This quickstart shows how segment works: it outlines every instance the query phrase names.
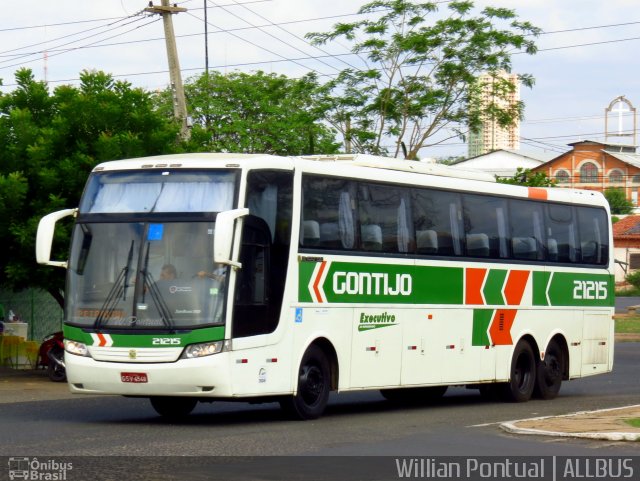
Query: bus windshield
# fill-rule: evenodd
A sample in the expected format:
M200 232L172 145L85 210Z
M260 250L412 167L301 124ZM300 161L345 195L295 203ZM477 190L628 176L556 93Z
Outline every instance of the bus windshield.
M224 303L226 288L226 269L213 263L213 243L216 213L234 208L236 193L237 171L223 170L156 170L131 172L117 171L94 172L89 180L81 201L79 216L73 233L66 290L72 294L66 301L66 323L91 328L171 329L223 324Z
M68 275L68 292L73 293L66 303L66 322L75 325L95 328L170 329L222 324L226 289L226 268L213 263L213 244L214 222L136 222L100 223L78 222L74 229Z

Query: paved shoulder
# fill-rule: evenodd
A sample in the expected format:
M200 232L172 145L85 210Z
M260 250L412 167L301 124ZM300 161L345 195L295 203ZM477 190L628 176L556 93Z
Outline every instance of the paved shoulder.
M560 416L541 417L512 421L501 424L501 428L509 432L517 434L542 435L561 437L574 437L592 439L601 439L621 441L635 441L640 440L640 428L634 427L625 422L627 419L640 419L640 405L618 408L581 412Z

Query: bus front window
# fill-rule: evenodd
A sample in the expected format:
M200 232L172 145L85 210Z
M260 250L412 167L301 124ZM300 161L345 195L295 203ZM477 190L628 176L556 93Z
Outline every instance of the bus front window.
M97 328L175 328L198 327L223 323L224 302L226 287L225 274L201 275L215 272L213 257L213 234L216 225L212 222L178 222L156 223L143 222L115 223L102 222L98 223L78 223L74 231L68 276L68 292L76 293L67 302L65 318L69 324Z

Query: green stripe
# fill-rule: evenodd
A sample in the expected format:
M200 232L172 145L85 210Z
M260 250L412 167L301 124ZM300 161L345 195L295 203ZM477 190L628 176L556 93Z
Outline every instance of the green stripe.
M488 328L492 319L494 314L494 310L488 309L475 309L473 312L473 321L472 344L474 346L486 346L491 344L488 333Z
M533 274L533 305L538 306L547 306L548 304L546 296L546 291L549 280L551 273L542 271L534 271Z
M218 326L178 332L174 334L161 333L149 334L138 331L130 334L110 334L108 330L102 330L102 334L109 334L113 341L112 347L128 347L132 348L155 347L174 347L185 346L196 343L223 340L225 329L223 326ZM93 345L94 342L89 332L77 327L64 325L64 338L82 342L88 345ZM153 345L153 339L179 338L182 342L178 345Z
M483 291L485 299L486 305L504 305L505 303L502 293L502 289L508 272L507 270L491 269L488 274Z

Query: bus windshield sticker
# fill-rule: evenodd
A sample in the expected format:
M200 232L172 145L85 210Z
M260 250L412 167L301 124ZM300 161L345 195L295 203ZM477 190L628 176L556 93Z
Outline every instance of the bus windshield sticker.
M150 224L149 227L147 238L148 241L158 241L162 240L163 236L163 224Z

